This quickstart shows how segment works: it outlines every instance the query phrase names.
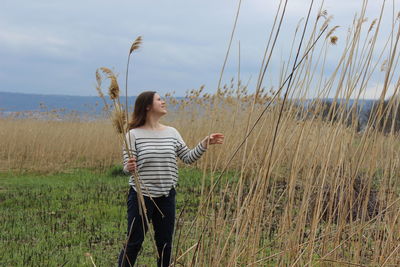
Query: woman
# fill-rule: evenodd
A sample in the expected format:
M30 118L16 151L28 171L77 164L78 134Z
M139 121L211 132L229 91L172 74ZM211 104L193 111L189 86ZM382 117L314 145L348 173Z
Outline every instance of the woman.
M132 120L129 124L130 130L127 134L127 138L130 142L132 158L124 151L124 172L132 174L138 171L141 191L144 196L148 220L152 222L154 230L154 236L158 252L157 266L169 266L171 257L171 250L175 219L175 188L178 178L178 172L176 158L179 157L184 163L191 164L200 158L210 144L223 144L224 134L216 133L206 137L192 151L187 147L180 134L175 128L163 125L158 120L167 113L166 104L155 91L147 91L142 93L137 97ZM134 179L132 175L129 181L130 189L127 202L128 210L128 242L126 246L126 251L122 250L119 259L119 266L133 266L147 231L148 227L144 219L139 214L139 207Z

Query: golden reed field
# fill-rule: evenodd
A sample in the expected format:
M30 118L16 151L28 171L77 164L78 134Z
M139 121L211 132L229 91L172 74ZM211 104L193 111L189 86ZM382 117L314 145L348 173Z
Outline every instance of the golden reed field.
M245 84L232 80L231 84L222 87L214 94L205 94L202 88L190 91L184 99L177 99L170 95L166 96L170 111L164 122L178 129L189 146L193 146L210 132L223 132L225 136L225 145L211 148L196 166L203 171L203 180L211 179L211 186L204 183L195 216L180 228L178 249L176 257L187 266L400 266L400 141L396 121L399 102L398 91L400 80L397 74L399 19L393 17L393 32L384 41L392 44L385 47L387 59L382 70L377 70L376 61L372 61L371 55L375 48L380 19L367 22L362 12L355 20L346 38L338 39L334 34L335 26L329 26L329 16L322 10L316 22L309 22L314 31L304 45L298 63L309 47L309 52L291 77L290 68L282 68L280 87L270 90L256 87L256 93L249 93ZM123 144L109 119L95 121L19 119L8 117L0 120L1 171L54 172L67 172L74 168L86 168L103 171L116 164L121 164L121 151ZM361 97L367 88L370 77L374 71L383 71L379 100L371 113L367 124L360 130L355 104L362 105ZM339 41L346 42L343 53L338 59L336 70L327 79L322 77L329 48ZM313 89L317 97L312 101L306 101L306 94ZM323 99L334 94L334 104L328 105ZM318 46L312 46L321 33ZM290 82L283 83L289 76Z
M280 105L276 105L268 110L257 125L253 132L232 160L232 156L246 135L246 130L251 126L270 98L262 97L253 105L254 96L232 96L222 92L213 96L200 97L198 89L182 101L170 98L170 106L180 101L180 107L168 114L166 123L179 129L188 144L192 147L211 130L227 134L224 146L212 147L197 165L218 187L205 186L193 226L189 222L182 230L182 236L187 235L204 243L199 252L199 262L207 260L206 266L234 265L240 263L261 266L272 260L273 264L284 265L297 262L301 265L311 262L319 264L337 262L373 263L394 266L399 263L400 219L399 134L386 134L374 129L357 132L353 126L325 120L317 112L304 114L304 109L295 104L288 105L283 114L272 155L271 148ZM92 122L84 121L62 121L3 118L1 122L2 171L65 172L82 167L103 171L115 164L121 164L121 144L116 137L116 132L110 122L101 120ZM182 251L190 250L197 242L182 242ZM229 172L220 179L220 173L227 165Z

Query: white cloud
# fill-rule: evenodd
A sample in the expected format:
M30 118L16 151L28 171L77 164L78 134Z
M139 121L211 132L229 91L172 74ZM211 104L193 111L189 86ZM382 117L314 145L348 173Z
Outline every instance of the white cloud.
M116 0L112 2L103 0L72 1L59 1L41 0L35 1L3 0L0 12L0 50L1 62L0 91L15 90L41 93L55 90L61 94L95 95L93 87L93 74L96 68L102 66L115 67L116 71L124 74L127 52L131 43L137 35L143 35L144 39L143 48L134 56L131 88L167 90L176 90L178 94L183 94L186 89L197 87L202 84L206 84L209 91L214 91L224 58L236 11L238 1L226 0L186 1L188 0L148 1ZM252 0L243 2L237 29L225 74L226 82L237 73L238 44L240 40L241 46L242 79L246 81L251 76L256 79L267 39L279 1ZM287 60L294 31L298 21L307 15L309 0L289 0L286 16L270 67L268 81L272 84L277 81L281 62ZM328 57L327 68L333 68L343 48L348 28L352 22L354 13L360 11L362 0L325 0L325 6L329 13L334 15L331 25L342 25L337 31L339 42L337 46L330 48L331 53ZM367 13L369 21L378 16L380 1L370 1ZM44 80L31 69L42 69L51 79ZM321 2L316 0L311 19L314 21ZM383 26L382 33L388 30Z
M379 99L381 95L383 86L383 83L371 83L365 90L362 94L361 93L362 98L367 99Z
M17 52L21 51L25 51L31 53L37 51L43 51L53 53L59 53L61 52L70 45L68 41L54 36L47 36L40 34L28 33L3 30L4 31L0 31L0 42L3 49L13 50Z

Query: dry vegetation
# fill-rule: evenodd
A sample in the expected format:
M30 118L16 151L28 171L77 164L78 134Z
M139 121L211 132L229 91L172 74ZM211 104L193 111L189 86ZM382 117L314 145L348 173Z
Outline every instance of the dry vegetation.
M195 219L188 221L177 219L175 264L185 266L303 266L307 265L326 266L338 265L369 266L400 266L400 145L398 132L383 133L372 126L390 117L384 108L378 108L364 131L358 132L355 119L351 125L344 123L349 115L345 108L331 109L337 119L330 121L323 118L321 100L333 91L336 102L340 99L344 107L353 97L355 105L368 86L368 82L379 61L372 60L381 17L367 25L362 10L347 34L345 48L336 69L328 79L323 78L325 59L331 45L339 41L333 34L334 26L317 47L311 46L329 20L325 12L320 12L309 40L305 45L311 51L296 71L288 88L282 86L291 71L283 67L280 90L266 92L258 87L255 94L248 94L246 86L234 81L212 95L203 93L203 88L189 92L184 100L166 96L171 110L166 123L179 129L187 143L193 146L206 134L212 131L226 133L225 146L210 148L198 165L204 172L204 176L211 175L212 187L203 182L202 195ZM102 121L49 121L2 118L0 137L2 170L53 171L66 171L71 168L84 167L104 169L120 162L122 145L115 136L111 123ZM399 33L399 20L394 17L392 34L385 40L389 45L384 48L388 59L385 64L381 103L391 87L397 96L399 84L396 68L399 55L397 44ZM310 110L305 110L305 97L312 87L317 96ZM398 106L398 98L393 96L388 109ZM258 121L248 139L244 139L256 121ZM264 115L257 120L265 109ZM227 170L228 175L221 176Z
M228 89L214 96L204 95L195 90L183 100L169 99L171 107L177 103L176 110L170 112L167 123L179 129L187 142L193 147L211 128L226 134L226 144L222 147L213 147L197 165L204 170L211 170L211 180L217 184L215 188L204 185L197 216L193 223L183 220L178 222L177 231L180 235L177 257L184 255L177 261L189 266L193 261L196 266L247 265L281 265L314 263L350 262L359 264L384 263L399 264L400 220L400 184L399 139L397 134L386 135L372 129L360 133L342 124L323 121L321 116L307 114L304 119L298 116L305 113L296 105L288 106L284 113L275 142L276 149L270 157L271 144L280 106L276 105L266 113L235 158L229 163L229 174L218 181L220 173L230 160L233 153L244 138L248 122L252 123L270 98L266 95L255 104L253 117L250 113L254 95L245 96L245 89L238 95ZM1 144L2 150L2 166L3 170L50 171L67 171L72 168L85 167L104 170L115 164L120 164L122 147L110 122L102 121L87 122L81 121L49 121L2 118Z
M1 154L1 171L16 171L24 172L28 171L39 172L65 172L72 168L85 167L103 170L120 161L119 160L121 153L118 149L120 145L115 137L114 131L108 121L95 121L91 122L83 121L61 121L29 119L20 119L2 118L0 122L2 126L0 130Z

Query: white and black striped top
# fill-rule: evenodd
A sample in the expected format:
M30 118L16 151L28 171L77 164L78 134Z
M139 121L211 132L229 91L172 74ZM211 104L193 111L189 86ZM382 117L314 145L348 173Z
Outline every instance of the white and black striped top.
M137 160L137 167L141 188L143 195L154 197L168 195L171 188L176 186L178 178L177 157L179 157L184 163L189 164L193 163L201 157L206 150L200 142L194 149L190 150L186 145L178 131L172 127L167 127L162 130L151 130L135 128L129 131L126 136L131 145L130 150ZM129 158L124 148L123 150L123 158L124 172L128 174L126 167L127 162ZM136 191L136 187L132 176L131 175L129 183Z

